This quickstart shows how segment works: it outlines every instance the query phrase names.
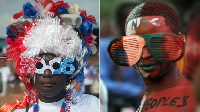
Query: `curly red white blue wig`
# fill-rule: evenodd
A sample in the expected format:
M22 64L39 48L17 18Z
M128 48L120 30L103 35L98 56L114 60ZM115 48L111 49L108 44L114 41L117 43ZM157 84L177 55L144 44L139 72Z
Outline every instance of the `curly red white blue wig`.
M44 71L44 69L50 69L53 74L59 74L63 73L69 75L76 80L76 84L83 83L84 79L84 67L89 69L87 57L91 54L90 46L94 44L95 37L93 34L93 24L97 24L94 16L87 14L85 10L80 10L78 4L69 5L61 0L55 3L51 0L35 0L36 4L34 7L29 2L23 5L23 9L21 12L14 14L9 26L7 28L7 36L6 42L9 47L7 50L9 52L5 54L7 60L13 62L16 71L19 75L19 77L25 85L28 92L28 102L31 106L38 100L37 91L31 84L31 74L38 73L42 74ZM42 53L51 53L57 56L49 62L49 65L46 65L41 57L37 57ZM55 63L59 64L58 68L54 67ZM77 62L74 66L71 62ZM67 72L66 67L70 68Z

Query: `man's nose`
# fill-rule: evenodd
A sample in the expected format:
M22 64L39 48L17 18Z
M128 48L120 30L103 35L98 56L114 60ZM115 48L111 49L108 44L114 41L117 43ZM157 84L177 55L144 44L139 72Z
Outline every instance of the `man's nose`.
M148 47L144 47L142 50L141 58L146 59L150 57L151 55L150 51L149 51Z
M43 74L43 77L52 77L53 76L52 73L50 69L46 69Z

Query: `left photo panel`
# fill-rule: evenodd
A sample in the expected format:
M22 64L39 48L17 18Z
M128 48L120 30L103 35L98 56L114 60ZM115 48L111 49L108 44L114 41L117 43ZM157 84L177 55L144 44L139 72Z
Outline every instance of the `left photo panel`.
M25 0L16 1L10 0L1 0L0 3L0 77L0 112L100 112L99 87L99 10L99 0L31 0L33 1Z

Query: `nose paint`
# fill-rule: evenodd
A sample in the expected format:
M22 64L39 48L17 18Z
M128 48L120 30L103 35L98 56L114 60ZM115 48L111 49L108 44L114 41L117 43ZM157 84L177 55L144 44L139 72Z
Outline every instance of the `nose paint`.
M147 47L144 47L142 51L141 57L144 58L146 58L150 56L151 55Z
M160 16L143 16L141 19L141 17L130 20L127 22L125 32L126 32L126 36L137 35L135 34L140 35L148 34L161 33L173 33L169 26L167 25L164 17Z

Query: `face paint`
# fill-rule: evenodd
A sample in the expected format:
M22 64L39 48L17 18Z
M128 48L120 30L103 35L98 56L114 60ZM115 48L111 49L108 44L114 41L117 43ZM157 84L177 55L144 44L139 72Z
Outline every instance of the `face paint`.
M109 51L110 56L114 62L120 65L125 66L131 66L135 64L140 58L142 52L142 48L145 46L148 47L148 48L150 52L156 60L162 62L162 63L176 61L181 58L182 58L184 51L185 46L184 42L180 36L170 33L160 33L158 34L153 34L128 36L124 36L120 38L115 39L112 41L111 42L108 48L108 53Z
M21 58L21 63L20 63L22 67L21 66L20 72L23 73L32 73L43 74L45 70L49 69L52 73L53 74L61 74L61 73L69 75L73 75L76 71L78 68L78 64L79 64L76 59L72 58L66 58L62 61L63 60L59 57L56 57L52 60L49 61L49 65L47 65L44 59L40 57L38 57L34 60L31 58L25 57L27 58Z
M126 36L132 36L130 35L137 33L135 32L135 28L137 28L140 24L141 18L135 18L137 19L133 19L128 22L126 26Z
M137 35L151 34L160 33L173 33L171 29L168 26L164 17L160 16L142 16L144 17L140 17L130 20L127 22L125 32L126 32L126 36Z

